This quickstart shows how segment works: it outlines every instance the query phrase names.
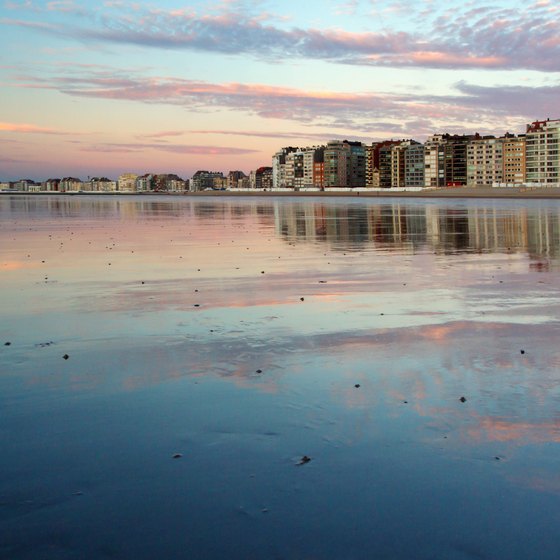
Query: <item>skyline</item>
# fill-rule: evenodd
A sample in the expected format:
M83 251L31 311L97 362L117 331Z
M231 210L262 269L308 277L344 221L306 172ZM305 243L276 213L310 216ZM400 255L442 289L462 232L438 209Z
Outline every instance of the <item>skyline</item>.
M249 171L270 163L272 155L283 145L320 144L337 137L371 142L391 138L412 138L422 141L437 132L496 134L525 132L525 124L538 119L560 117L560 8L545 0L525 5L520 2L447 2L445 10L426 0L411 6L401 1L309 1L303 6L291 1L227 0L206 6L203 2L123 2L0 0L0 25L5 45L0 60L0 180L66 175L83 176L110 176L145 170L191 176L198 169Z

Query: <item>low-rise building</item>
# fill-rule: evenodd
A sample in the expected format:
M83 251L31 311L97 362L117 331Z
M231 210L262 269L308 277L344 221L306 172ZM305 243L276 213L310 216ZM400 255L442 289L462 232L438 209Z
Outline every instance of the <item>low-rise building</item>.
M120 175L118 179L117 185L118 191L125 192L136 192L136 182L139 175L132 173L125 173Z
M195 192L202 191L206 189L211 189L216 188L215 185L219 183L219 184L223 184L220 182L225 179L221 172L210 172L206 170L200 170L195 173L191 179L190 184L190 189ZM227 178L225 183L227 186Z
M59 191L64 192L79 191L83 190L83 183L80 178L70 177L64 177L59 184Z

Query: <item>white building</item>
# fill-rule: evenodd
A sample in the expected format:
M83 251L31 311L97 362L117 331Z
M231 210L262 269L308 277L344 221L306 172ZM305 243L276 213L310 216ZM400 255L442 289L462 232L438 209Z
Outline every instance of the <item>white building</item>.
M526 178L528 183L556 184L560 184L560 120L547 120L545 121L536 121L527 125L526 144L526 168L527 174Z

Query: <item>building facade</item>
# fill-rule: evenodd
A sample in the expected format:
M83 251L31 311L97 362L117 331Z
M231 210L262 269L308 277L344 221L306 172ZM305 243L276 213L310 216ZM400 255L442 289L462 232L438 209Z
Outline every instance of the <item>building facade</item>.
M527 125L526 142L526 178L528 182L547 184L556 184L560 183L560 120L548 120L544 121L536 121Z

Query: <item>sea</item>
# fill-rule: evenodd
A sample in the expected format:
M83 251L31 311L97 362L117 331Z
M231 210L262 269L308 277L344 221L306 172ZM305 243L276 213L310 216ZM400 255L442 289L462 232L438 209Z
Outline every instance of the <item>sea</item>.
M186 196L4 195L0 197L0 558L9 560L188 559L384 560L559 559L560 547L560 200L532 200Z

